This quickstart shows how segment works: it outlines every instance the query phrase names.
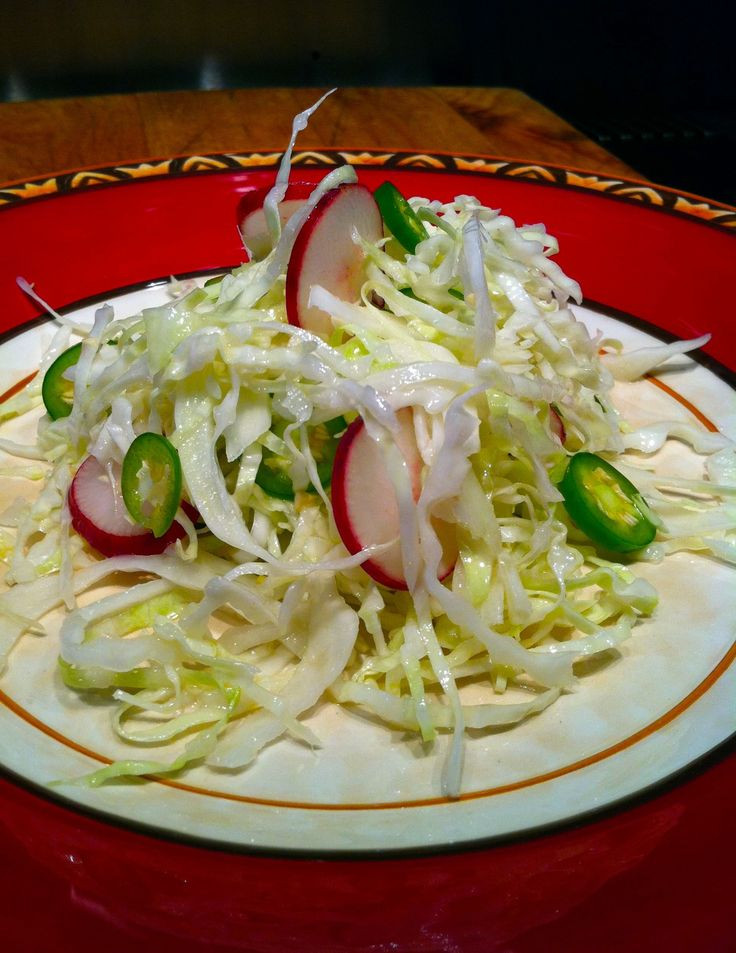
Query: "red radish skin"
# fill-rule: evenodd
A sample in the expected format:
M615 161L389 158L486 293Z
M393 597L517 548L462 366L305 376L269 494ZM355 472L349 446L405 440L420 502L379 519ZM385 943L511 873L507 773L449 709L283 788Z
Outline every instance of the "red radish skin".
M365 547L386 542L399 536L400 529L399 512L395 490L386 467L381 449L369 435L361 418L356 418L340 440L335 457L332 480L332 504L336 526L343 542L349 552L356 553ZM394 439L407 465L414 499L418 500L421 490L421 461L414 434L412 410L404 409L397 412L400 428ZM379 584L395 589L408 589L404 574L400 543L393 546L362 564L363 569ZM445 578L454 568L456 553L447 546L440 567L439 578Z
M182 499L180 504L183 511L195 526L201 526L205 525L201 515L196 507L195 507L186 500Z
M266 257L272 247L263 207L264 201L272 187L268 186L245 194L239 202L236 214L239 229L245 244L256 261ZM279 215L282 227L310 196L315 187L313 184L304 182L289 183L284 199L279 205Z
M383 225L379 209L369 189L359 184L348 184L326 192L319 201L298 233L287 268L285 293L288 322L327 339L333 331L332 319L325 311L307 304L312 286L320 285L340 299L349 302L358 301L363 277L364 256L360 247L353 242L353 230L369 242L378 242L383 236Z
M90 456L80 466L71 484L68 495L68 502L73 528L96 550L105 556L132 555L153 555L161 553L170 545L187 534L179 523L175 522L163 536L156 538L152 532L132 523L125 512L122 497L116 509L115 495L106 470L96 457Z
M566 431L562 419L554 407L550 406L549 410L550 416L550 425L552 433L560 439L560 443L564 445L566 438Z

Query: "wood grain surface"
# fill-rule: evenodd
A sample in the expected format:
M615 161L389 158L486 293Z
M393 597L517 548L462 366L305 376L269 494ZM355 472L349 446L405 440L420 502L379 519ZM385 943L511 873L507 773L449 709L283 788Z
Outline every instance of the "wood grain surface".
M284 149L294 115L315 101L324 90L308 88L255 88L214 91L157 92L44 100L0 104L0 182L20 181L66 170L104 166L136 160L194 154ZM583 135L558 116L519 90L503 88L416 87L408 88L346 88L337 91L323 104L299 139L300 148L355 148L482 154L571 166L614 176L637 177L636 171Z

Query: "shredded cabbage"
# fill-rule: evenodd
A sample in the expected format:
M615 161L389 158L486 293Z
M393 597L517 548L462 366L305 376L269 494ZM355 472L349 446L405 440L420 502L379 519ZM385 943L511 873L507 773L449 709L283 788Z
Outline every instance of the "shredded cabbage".
M283 278L298 229L325 190L356 179L347 165L325 177L301 211L281 230L277 207L286 190L293 139L309 118L310 109L295 120L294 135L266 206L274 246L269 255L139 315L116 317L109 305L99 309L89 332L64 319L43 367L69 343L69 329L83 336L82 356L75 367L73 411L66 419L41 418L33 447L2 438L0 450L35 463L12 474L45 481L38 498L5 514L15 542L4 540L8 589L0 598L0 656L4 663L22 633L44 633L40 621L54 606L68 606L58 645L64 683L81 694L105 692L118 704L112 728L128 745L171 744L171 760L127 759L83 778L91 786L124 776L173 772L202 759L214 770L243 768L284 734L317 748L321 741L302 720L320 702L349 706L432 742L440 733L453 733L441 783L447 796L461 792L464 730L508 726L538 715L576 685L576 661L615 650L656 606L656 592L624 563L603 559L567 518L557 485L571 453L584 449L610 458L639 488L661 523L657 540L641 556L651 559L684 548L736 563L736 459L731 441L693 425L667 421L632 432L617 415L612 398L614 379L633 380L706 339L604 356L568 304L581 299L579 286L552 261L558 242L539 224L522 227L467 194L446 203L415 197L409 201L428 231L413 254L355 235L365 257L361 300L345 301L316 284L309 301L331 315L335 331L328 341L287 322ZM162 556L101 558L71 529L66 492L81 461L91 452L109 470L119 466L134 436L149 429L167 435L179 453L186 497L202 517L199 529L180 511L188 536ZM380 586L360 567L374 550L348 554L335 527L329 490L320 481L306 430L338 416L360 417L384 450L396 487L407 592ZM707 457L700 479L664 478L635 462L675 438ZM390 440L402 408L411 408L423 469L421 494L415 502ZM293 501L269 496L255 481L265 450L284 462L296 490ZM451 527L458 555L453 574L440 582L438 521ZM38 379L3 406L2 417L22 416L40 404ZM124 573L130 588L79 605L76 599ZM564 446L551 426L550 408L565 422ZM486 690L482 701L467 701L467 686Z

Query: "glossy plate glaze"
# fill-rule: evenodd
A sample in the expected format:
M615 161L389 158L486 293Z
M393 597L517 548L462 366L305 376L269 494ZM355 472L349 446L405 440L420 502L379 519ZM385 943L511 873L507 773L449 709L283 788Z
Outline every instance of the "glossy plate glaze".
M293 785L277 767L224 794L198 778L200 793L162 785L122 786L81 797L94 809L177 833L241 845L321 852L443 847L504 835L575 817L645 789L704 754L733 732L733 635L722 622L734 617L733 585L684 558L675 574L657 582L668 608L650 637L640 628L625 679L618 664L589 682L589 699L578 693L568 714L552 709L549 724L534 718L531 732L509 732L471 754L466 799L453 805L437 800L426 758L390 765L400 783L364 782L377 773L354 767L335 783L348 748L336 745L328 783ZM444 198L469 191L521 221L544 221L561 242L560 262L592 299L682 337L712 330L711 352L733 370L736 361L722 294L733 266L733 210L659 190L558 170L471 158L360 155L300 155L300 178L318 178L326 164L351 158L370 187L389 175L405 193ZM241 156L127 169L125 182L91 189L90 184L121 177L118 169L2 191L8 203L0 212L0 237L9 247L1 266L7 330L33 320L34 310L14 286L17 273L37 283L39 293L59 307L141 282L237 264L242 256L232 219L237 197L273 178L262 166L275 157ZM72 851L42 850L66 824L87 833L88 859L108 840L135 870L154 843L163 867L176 856L210 874L197 882L225 923L234 917L221 878L237 869L244 879L268 869L259 891L279 908L281 891L296 885L322 914L324 933L294 903L282 915L286 936L303 936L307 949L370 948L367 935L331 934L345 918L370 880L371 864L235 857L177 845L120 830L45 802L8 781L6 817L15 818L10 843L56 872L92 863ZM581 832L602 832L689 788L685 784L641 806L563 833L465 855L384 862L380 871L403 871L415 890L433 872L443 888L434 900L458 907L458 918L446 921L435 938L398 949L453 949L453 926L467 949L527 949L508 945L521 928L523 911L512 904L482 943L469 899L443 875L471 876L476 902L487 895L497 863L544 866L545 846L580 843ZM11 680L4 684L3 761L13 771L40 784L49 777L49 767L69 769L69 757L89 758L64 743L67 738L104 757L94 730L71 731L68 720L54 724L48 699ZM736 433L733 392L720 374L689 366L666 380L726 432ZM77 888L101 909L128 908L132 923L158 933L177 931L148 904L136 902L109 870ZM411 889L385 922L373 923L375 938L400 936L423 909ZM28 343L44 334L41 328L4 345L3 382L11 383L30 369ZM565 876L560 876L534 912L526 904L524 933L549 920ZM590 847L589 897L611 876L603 851ZM633 408L662 401L686 415L692 411L648 383L652 397L631 396ZM682 662L677 630L702 636L694 663ZM341 903L330 903L330 885L339 874L347 878ZM230 948L267 949L263 939L244 942L223 933ZM28 832L23 812L39 817L38 804L44 804L42 829ZM690 783L701 787L709 774L734 771L728 759ZM610 319L595 306L585 319L611 329ZM617 870L637 869L641 856L614 862ZM580 735L580 711L594 714ZM620 717L610 714L625 685ZM658 844L681 822L660 828ZM615 324L619 336L642 334ZM703 625L702 604L709 605L708 624Z

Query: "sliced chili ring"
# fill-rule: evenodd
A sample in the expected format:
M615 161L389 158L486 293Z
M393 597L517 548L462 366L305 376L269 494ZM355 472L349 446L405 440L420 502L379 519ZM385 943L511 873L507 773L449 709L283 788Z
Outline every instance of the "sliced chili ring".
M587 452L578 452L571 457L564 476L559 485L569 517L595 544L614 552L630 552L644 547L654 539L657 527L650 517L648 507L637 488L620 472L600 456Z
M317 442L313 440L317 428L313 428L310 437L310 444L314 456L321 485L325 488L330 485L335 456L340 436L347 428L347 423L341 415L320 425L326 433L327 438ZM292 500L296 497L292 481L286 470L271 463L276 455L264 447L261 461L254 481L270 496L281 499ZM307 488L307 492L317 492L311 482Z
M386 226L402 246L410 253L414 253L419 242L424 240L428 237L427 232L421 220L401 193L391 182L386 181L375 190L374 196Z
M323 423L321 426L327 434L327 439L321 442L315 455L316 466L321 485L326 489L331 483L334 461L340 437L347 428L347 422L343 417L339 416ZM317 492L311 483L307 489L311 492Z
M255 483L269 496L280 499L293 500L295 496L292 480L284 470L276 465L273 461L276 454L264 447L262 453L262 457L255 478Z
M79 342L61 353L53 362L46 371L42 384L42 398L47 411L52 420L69 416L72 410L72 402L67 399L73 388L71 382L64 378L64 373L78 362L81 354L82 344Z
M459 300L464 300L464 295L462 291L454 288L449 288L447 293ZM400 288L400 292L406 296L415 300L419 300L413 291L410 287Z
M181 501L182 485L182 473L178 452L166 438L156 433L146 432L135 438L124 457L121 476L121 490L126 508L135 522L151 530L156 537L163 536L172 524Z
M339 437L346 430L348 425L347 422L343 416L339 416L326 421L322 425L330 437Z

